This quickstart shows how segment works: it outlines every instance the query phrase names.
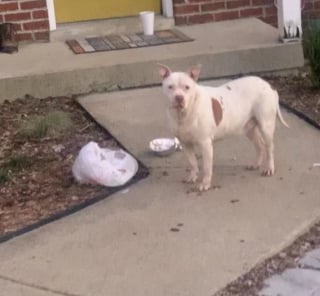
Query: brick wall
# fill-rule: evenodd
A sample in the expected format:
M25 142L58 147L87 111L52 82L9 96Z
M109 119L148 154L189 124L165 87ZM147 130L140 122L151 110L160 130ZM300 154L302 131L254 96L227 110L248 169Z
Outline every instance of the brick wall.
M274 26L277 26L277 10L274 4L274 0L173 0L174 6L175 21L176 25L186 25L220 21L248 17L256 17ZM305 8L303 12L303 17L320 17L320 0L303 0L305 3Z
M19 41L32 40L49 40L49 29L48 14L45 0L0 0L0 23L7 22L14 23L17 31L17 38Z
M302 16L304 20L310 18L320 18L320 0L306 0L304 4L305 4L304 7L302 14Z
M233 19L248 17L257 17L266 22L275 26L277 23L277 11L273 0L173 0L176 25L195 24ZM49 40L49 29L48 14L45 0L0 0L0 23L6 22L10 22L14 23L17 30L17 36L19 41L30 40ZM320 18L320 0L301 0L306 4L302 14L304 19L311 18Z

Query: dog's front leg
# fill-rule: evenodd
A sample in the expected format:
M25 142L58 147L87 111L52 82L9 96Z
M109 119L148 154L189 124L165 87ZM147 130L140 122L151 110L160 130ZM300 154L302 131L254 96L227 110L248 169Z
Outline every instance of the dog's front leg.
M191 166L191 170L189 175L185 180L184 178L184 182L189 183L195 183L197 180L199 171L198 164L193 144L188 143L188 144L183 145L183 149L186 156Z
M206 140L200 143L200 147L202 156L202 160L203 176L202 180L199 184L198 187L199 191L204 191L208 190L211 186L212 176L213 154L213 146L211 138Z

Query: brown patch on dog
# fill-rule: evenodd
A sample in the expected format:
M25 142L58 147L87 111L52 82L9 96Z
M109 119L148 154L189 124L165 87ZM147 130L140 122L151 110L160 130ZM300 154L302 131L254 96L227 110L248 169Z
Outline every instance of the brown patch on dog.
M231 91L231 87L228 85L226 85L226 88Z
M220 103L217 99L213 98L212 99L212 108L215 121L216 125L218 126L220 123L223 117L223 111Z

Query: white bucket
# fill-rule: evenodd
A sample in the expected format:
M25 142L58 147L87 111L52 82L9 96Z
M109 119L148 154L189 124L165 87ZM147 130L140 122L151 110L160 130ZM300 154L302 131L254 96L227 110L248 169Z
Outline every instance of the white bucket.
M154 33L154 15L155 15L153 11L144 11L140 12L140 17L142 24L144 35L153 35Z

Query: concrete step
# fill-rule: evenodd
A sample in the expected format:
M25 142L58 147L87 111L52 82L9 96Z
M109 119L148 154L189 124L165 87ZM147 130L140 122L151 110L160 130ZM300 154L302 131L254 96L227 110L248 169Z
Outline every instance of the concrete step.
M285 44L278 42L278 30L254 18L240 20L180 27L177 29L195 40L191 42L152 47L77 55L73 54L64 42L66 35L61 35L49 43L37 43L21 46L18 53L13 55L0 55L0 101L22 97L27 94L37 97L68 95L92 92L100 92L125 88L152 85L159 83L159 79L156 66L157 62L170 65L174 69L185 69L198 62L203 65L201 79L218 78L242 74L289 70L301 67L304 63L302 47L300 43L291 43Z

